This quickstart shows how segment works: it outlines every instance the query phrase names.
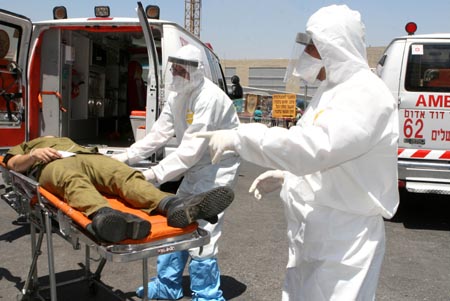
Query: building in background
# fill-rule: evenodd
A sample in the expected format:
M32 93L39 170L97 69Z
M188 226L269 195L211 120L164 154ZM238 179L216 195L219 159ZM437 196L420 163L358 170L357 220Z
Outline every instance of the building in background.
M260 105L264 112L263 121L272 124L279 124L280 121L273 122L271 115L272 105L272 94L292 93L297 95L297 107L301 109L305 108L309 100L316 90L316 87L310 86L296 86L291 83L285 84L284 78L289 61L289 59L261 59L259 60L220 60L224 71L228 89L231 87L231 77L235 75L239 76L244 92L244 99L235 101L239 116L243 122L251 122L251 117L255 108ZM367 52L369 66L374 69L383 53L385 47L368 47ZM285 122L287 121L282 119L281 123L286 125L291 124L296 121Z
M248 88L261 89L266 91L270 94L272 90L277 91L299 93L301 88L299 87L286 86L283 80L289 60L287 59L266 59L262 60L221 60L228 86L231 85L231 76L235 75L239 76L241 85ZM369 66L374 69L385 48L386 47L369 47L367 50Z

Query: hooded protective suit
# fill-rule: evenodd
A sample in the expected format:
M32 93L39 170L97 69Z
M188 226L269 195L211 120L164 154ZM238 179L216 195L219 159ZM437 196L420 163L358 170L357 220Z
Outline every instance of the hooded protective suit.
M288 129L274 127L268 128L261 124L243 124L235 131L224 132L216 138L233 135L232 143L224 146L212 135L210 145L212 150L218 145L217 149L235 149L244 159L266 167L284 170L285 174L281 195L285 205L285 212L288 224L289 258L282 300L370 300L374 299L385 247L385 235L383 217L391 218L399 205L397 183L397 150L398 128L397 104L387 87L367 66L364 37L365 31L358 12L350 10L346 5L339 6L333 5L319 10L309 18L306 31L310 36L321 57L326 73L326 78L319 87L305 113L295 127Z
M204 76L200 50L193 46L188 45L181 48L173 57L169 57L169 61L173 64L170 68L171 78L166 83L171 91L161 114L147 135L127 149L128 161L132 163L146 158L163 146L175 135L179 144L178 148L167 156L152 169L158 183L163 183L183 175L184 177L176 195L189 195L206 191L218 186L234 186L237 179L238 169L240 162L239 156L233 152L226 154L218 164L211 164L211 159L207 150L207 142L203 139L195 138L193 134L197 132L236 128L239 124L239 120L232 102L224 92ZM223 300L222 293L219 288L220 282L220 276L216 260L217 248L217 242L220 236L223 220L221 213L217 223L213 224L203 221L199 221L199 225L211 233L211 240L209 244L200 248L189 250L192 260L190 264L191 288L194 294L193 300ZM149 288L149 298L177 299L183 296L181 281L184 268L188 258L186 254L179 252L158 257L158 278L151 282ZM183 79L175 74L184 74L186 70L189 77Z

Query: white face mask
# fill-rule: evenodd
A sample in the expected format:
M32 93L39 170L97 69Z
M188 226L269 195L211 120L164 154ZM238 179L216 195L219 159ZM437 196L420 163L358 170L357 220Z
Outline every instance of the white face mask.
M315 82L320 71L323 66L322 60L313 57L306 52L304 52L299 56L298 62L293 71L293 75L299 77L305 81L309 84L313 84Z

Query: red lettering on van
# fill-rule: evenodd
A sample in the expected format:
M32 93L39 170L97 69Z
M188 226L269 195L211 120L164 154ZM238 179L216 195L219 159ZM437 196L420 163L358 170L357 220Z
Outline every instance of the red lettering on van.
M442 107L442 95L438 95L435 99L435 95L429 95L429 106L432 107Z
M450 95L428 95L428 99L427 100L426 96L421 94L422 95L419 95L417 100L416 103L416 107L433 107L450 108Z
M427 106L424 95L419 95L419 96L416 103L416 107L424 106L425 107Z

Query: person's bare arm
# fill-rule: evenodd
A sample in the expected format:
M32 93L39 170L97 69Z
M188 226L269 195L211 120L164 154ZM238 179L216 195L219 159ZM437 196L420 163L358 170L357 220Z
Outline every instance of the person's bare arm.
M16 155L9 159L7 163L7 168L21 173L26 171L35 163L39 161L43 163L48 163L54 160L58 159L62 157L58 152L59 151L49 147L44 148L38 148L34 149L27 154L20 155Z

